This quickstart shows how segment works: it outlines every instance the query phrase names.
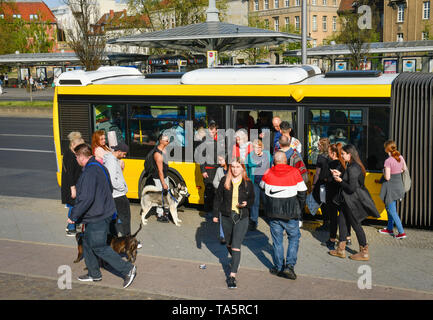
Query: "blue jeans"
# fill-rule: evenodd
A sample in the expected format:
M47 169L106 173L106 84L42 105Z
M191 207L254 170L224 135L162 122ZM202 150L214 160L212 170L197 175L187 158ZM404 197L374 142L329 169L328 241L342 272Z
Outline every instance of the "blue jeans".
M107 235L109 231L109 227L112 220L111 216L103 220L93 223L87 223L85 229L83 240L83 254L86 266L88 269L88 275L94 278L100 278L101 274L99 266L98 257L106 262L124 277L125 277L134 266L130 263L123 260L120 255L113 250L110 245L107 244Z
M398 215L396 207L396 201L393 201L393 202L386 206L387 213L388 217L388 224L387 229L392 232L395 223L399 233L404 233L404 230L402 225L401 220Z
M69 224L68 222L67 227L68 231L71 231L76 230L76 225L74 224ZM70 216L73 206L68 204L66 204L66 207L69 208L68 213L68 218L70 218Z
M221 216L221 211L219 214L219 224L220 238L225 238L222 225Z
M253 206L251 208L250 215L250 219L256 223L257 225L259 215L260 201L264 198L263 194L263 190L260 188L258 184L253 184L254 188L255 197Z
M284 267L283 262L284 264L284 230L288 237L288 246L286 260L286 264L294 267L297 261L297 256L299 245L299 240L301 236L298 220L292 220L286 221L278 219L270 219L270 230L273 242L273 252L274 250L273 258L275 266L281 271Z

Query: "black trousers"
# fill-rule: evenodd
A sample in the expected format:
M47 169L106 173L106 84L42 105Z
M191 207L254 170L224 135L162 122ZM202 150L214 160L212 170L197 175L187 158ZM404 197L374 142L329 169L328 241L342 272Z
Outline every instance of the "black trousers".
M322 204L322 207L326 205L326 210L327 210L330 223L330 238L335 239L337 236L337 232L339 221L339 217L338 213L339 211L341 216L342 214L342 208L331 201L328 201L326 204ZM347 236L351 236L351 227L350 223L348 219L345 219Z
M213 181L216 173L216 168L208 167L207 166L205 171L208 175L208 178L204 179L205 190L204 191L204 212L208 212L212 211L215 193L215 189L213 185Z
M130 204L128 199L125 195L115 198L114 199L117 212L116 227L116 231L121 234L121 236L131 235L131 219Z
M353 215L349 207L344 203L342 205L342 211L340 211L339 220L339 241L346 241L348 234L347 221L354 230L360 246L366 246L367 242L365 233L360 222L357 221Z

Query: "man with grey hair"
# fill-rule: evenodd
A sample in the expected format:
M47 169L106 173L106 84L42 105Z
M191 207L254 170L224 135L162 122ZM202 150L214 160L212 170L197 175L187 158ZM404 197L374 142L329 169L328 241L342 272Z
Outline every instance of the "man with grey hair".
M296 263L300 236L300 222L302 219L302 209L305 205L307 188L298 169L287 164L287 159L284 152L277 151L274 156L274 166L266 172L262 179L261 185L265 190L265 195L267 202L265 213L270 220L270 229L273 242L273 258L275 266L270 269L270 273L283 278L295 280L296 276L294 269ZM286 259L284 259L284 231L287 233L289 245L287 251Z

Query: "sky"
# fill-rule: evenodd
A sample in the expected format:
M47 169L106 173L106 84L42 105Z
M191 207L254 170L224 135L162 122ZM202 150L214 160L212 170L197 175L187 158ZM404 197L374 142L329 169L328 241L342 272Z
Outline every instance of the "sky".
M62 5L65 3L61 0L43 0L49 8L54 8Z

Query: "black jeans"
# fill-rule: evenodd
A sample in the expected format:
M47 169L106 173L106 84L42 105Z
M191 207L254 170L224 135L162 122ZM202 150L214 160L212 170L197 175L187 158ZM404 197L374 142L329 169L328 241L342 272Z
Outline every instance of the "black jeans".
M221 216L221 220L226 242L227 242L227 246L233 248L237 249L241 249L241 245L243 241L248 230L249 221L248 217L235 222L232 217ZM238 269L240 260L240 255L232 264L231 268L231 272L236 273Z
M327 210L330 222L330 235L329 237L334 240L337 236L338 223L339 217L338 213L339 211L341 216L342 215L342 211L341 206L338 206L331 201L330 200L327 204L326 202ZM346 225L346 230L347 236L351 236L351 228L350 223L348 219L345 219Z
M109 231L109 226L112 219L111 216L95 223L87 223L85 229L83 240L83 254L86 266L88 269L88 275L94 278L100 278L101 274L99 266L98 257L109 264L113 268L118 271L124 278L133 267L131 263L123 260L120 255L115 252L107 243L107 235Z
M348 235L348 229L347 225L349 224L354 230L360 246L366 246L367 242L365 233L360 222L357 221L353 215L349 207L344 203L342 205L342 209L339 216L339 241L346 241Z
M131 219L130 204L128 199L125 195L115 198L114 199L117 212L116 227L116 231L121 234L121 236L131 235L131 222L130 224Z

